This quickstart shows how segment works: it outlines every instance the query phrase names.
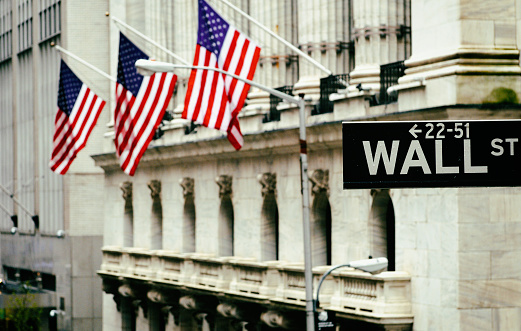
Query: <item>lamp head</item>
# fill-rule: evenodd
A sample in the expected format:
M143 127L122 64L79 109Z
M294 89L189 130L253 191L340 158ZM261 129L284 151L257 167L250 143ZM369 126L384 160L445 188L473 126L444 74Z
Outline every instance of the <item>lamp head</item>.
M144 76L150 76L157 72L169 72L173 71L174 68L173 68L172 64L164 62L141 59L139 59L135 62L135 66L139 74L143 75Z
M354 261L350 262L349 265L354 268L367 272L374 274L383 271L388 265L388 259L384 257L379 257L379 258Z

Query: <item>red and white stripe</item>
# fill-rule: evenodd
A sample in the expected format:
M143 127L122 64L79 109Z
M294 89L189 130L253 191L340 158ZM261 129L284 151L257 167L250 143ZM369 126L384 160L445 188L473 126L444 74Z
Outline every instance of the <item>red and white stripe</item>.
M188 84L188 89L185 101L185 106L182 117L207 127L214 128L227 133L230 141L237 150L244 144L237 117L244 104L250 86L243 82L215 71L203 70L192 70ZM250 80L252 79L260 56L260 48L234 27L230 26L224 41L219 57L198 44L196 50L194 66L206 66L218 68Z
M71 164L76 157L77 153L85 147L88 138L97 121L98 118L106 102L93 93L85 84L83 84L70 116L67 116L65 112L59 108L55 118L55 131L53 141L53 149L51 159L49 165L52 171L62 175L67 172Z
M116 99L117 101L115 113L115 139L116 151L120 164L122 170L129 175L134 175L139 162L153 137L156 130L161 122L173 92L177 76L172 73L158 73L148 77L146 75L143 80L137 96L128 91L119 83L116 84Z

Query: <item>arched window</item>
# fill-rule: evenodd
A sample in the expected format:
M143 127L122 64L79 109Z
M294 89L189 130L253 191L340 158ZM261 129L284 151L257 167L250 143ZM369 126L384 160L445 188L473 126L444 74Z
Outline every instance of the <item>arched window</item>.
M133 231L134 226L133 217L133 213L132 190L132 182L125 181L119 186L122 191L123 198L125 201L124 212L123 235L124 235L123 242L123 246L128 247L133 247L133 236L134 238Z
M180 180L180 184L183 188L183 195L185 200L183 208L183 238L183 243L182 248L183 252L196 252L196 241L195 237L196 229L196 218L194 198L194 179L186 177Z
M161 190L161 181L153 180L148 183L148 186L151 192L152 201L151 222L151 246L150 244L151 249L162 249L163 245L162 244L163 240L162 236L163 228L163 217L162 213Z
M331 265L332 261L332 225L331 208L328 197L329 195L329 188L328 183L329 177L328 170L323 170L319 169L314 171L310 177L313 186L312 188L313 200L311 208L312 254L312 261L314 266L323 265Z
M395 271L395 220L394 207L388 190L372 190L373 200L370 219L371 253L372 257L387 257L389 262L388 267L389 271Z
M274 260L278 260L279 244L279 216L276 198L276 175L271 173L265 173L258 176L258 180L262 186L262 191L263 201L261 213L261 260L265 261Z
M234 215L233 206L231 198L232 194L232 176L221 175L215 180L219 186L219 194L221 201L219 212L218 235L219 246L218 247L218 252L220 256L234 256Z

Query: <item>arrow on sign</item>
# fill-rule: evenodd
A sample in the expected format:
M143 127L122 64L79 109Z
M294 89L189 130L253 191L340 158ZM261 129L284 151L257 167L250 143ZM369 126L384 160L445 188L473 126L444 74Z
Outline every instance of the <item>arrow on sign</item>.
M417 124L414 124L414 125L409 131L414 138L417 138L418 137L416 133L420 133L423 131L421 130L415 130L417 126Z

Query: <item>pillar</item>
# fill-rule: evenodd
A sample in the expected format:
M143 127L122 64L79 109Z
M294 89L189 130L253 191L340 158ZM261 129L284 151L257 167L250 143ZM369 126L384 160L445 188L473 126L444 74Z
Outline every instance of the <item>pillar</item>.
M298 0L298 44L302 51L305 52L329 70L334 74L348 73L349 69L348 45L349 39L349 1L338 0L332 1L308 0ZM295 86L295 94L304 93L309 97L315 99L319 99L320 87L320 78L327 76L327 74L300 56L299 61L299 80Z
M411 10L412 22L412 57L405 62L406 68L405 75L399 82L399 110L406 110L456 104L470 104L512 102L519 98L521 92L519 54L516 37L516 0L485 1L481 0L444 0L435 2L423 0L413 2Z
M353 25L352 29L355 52L355 68L350 74L350 85L355 86L360 83L364 88L379 92L380 86L380 65L393 62L404 60L410 55L410 11L410 0L352 0L353 6Z

